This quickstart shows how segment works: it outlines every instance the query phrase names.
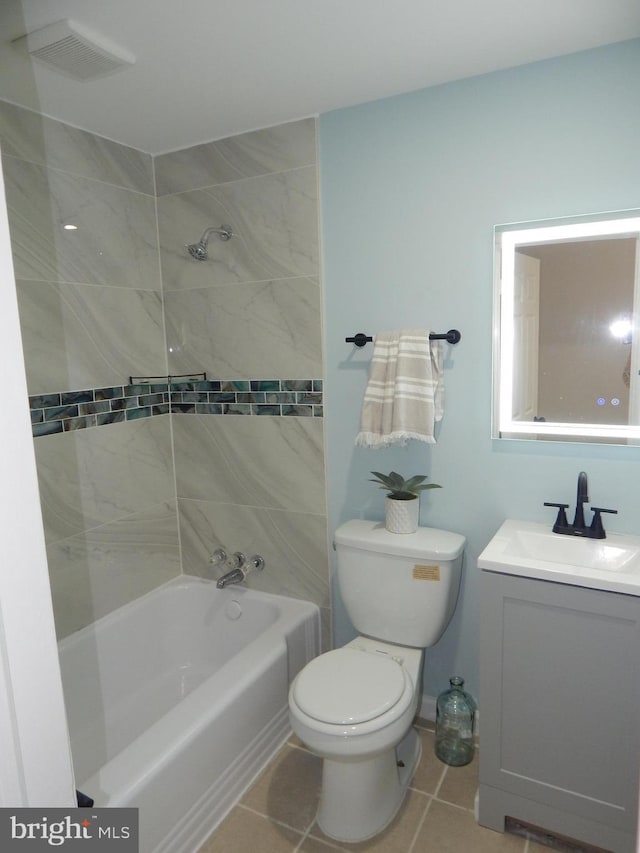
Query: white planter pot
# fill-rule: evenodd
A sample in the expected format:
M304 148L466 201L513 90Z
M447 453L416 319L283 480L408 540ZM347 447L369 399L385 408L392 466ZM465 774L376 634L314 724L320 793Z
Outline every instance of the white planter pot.
M385 498L385 526L388 531L401 534L409 534L417 531L419 519L419 500L418 496L410 500L399 500L388 497Z

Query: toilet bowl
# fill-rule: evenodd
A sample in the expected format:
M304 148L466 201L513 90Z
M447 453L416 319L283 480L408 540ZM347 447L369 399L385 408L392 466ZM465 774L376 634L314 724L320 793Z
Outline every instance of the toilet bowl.
M324 759L321 799L317 817L318 826L330 837L347 842L360 841L378 834L394 817L403 799L405 790L420 757L420 741L411 726L417 710L419 680L423 655L422 650L385 643L364 637L359 637L346 646L317 657L301 671L291 685L289 696L290 719L293 730L312 751Z
M420 697L424 649L438 641L451 618L457 600L465 538L456 533L421 527L415 534L390 533L378 522L355 520L343 524L334 532L340 595L359 636L344 647L319 656L304 667L291 684L289 695L289 716L292 729L309 749L323 759L322 789L316 822L327 836L343 842L359 842L379 834L396 815L420 757L420 740L412 725Z
M344 647L317 657L298 674L290 687L289 706L300 737L309 747L320 754L335 757L357 756L362 758L377 754L395 744L402 738L415 715L418 698L416 686L422 658L421 650L398 647L360 637Z

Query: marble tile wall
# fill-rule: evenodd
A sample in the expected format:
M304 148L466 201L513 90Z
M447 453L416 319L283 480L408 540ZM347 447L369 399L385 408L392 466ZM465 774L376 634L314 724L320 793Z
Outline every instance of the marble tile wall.
M152 157L6 103L0 103L0 136L28 386L34 418L35 445L57 631L62 637L181 572L169 415L142 420L123 416L129 408L111 411L111 397L94 393L125 386L131 374L167 374ZM111 424L94 430L78 428L99 422ZM64 230L64 224L75 224L78 230Z
M329 588L324 475L324 442L319 393L322 387L321 304L318 241L318 192L315 120L310 119L242 135L155 158L162 277L170 373L206 370L208 377L245 377L279 395L292 392L270 384L287 381L291 390L300 379L307 404L314 404L314 417L271 417L247 418L231 412L226 418L194 417L173 419L179 521L184 572L200 575L209 574L208 556L218 544L247 553L260 553L268 561L264 572L248 577L250 587L310 599L322 607L326 626L329 622ZM231 225L234 235L228 243L211 237L208 262L194 261L186 254L185 244L196 242L208 226Z
M62 637L181 572L210 575L208 556L217 544L266 557L268 569L248 581L258 589L312 599L322 607L329 637L329 592L324 477L320 295L315 121L304 120L156 157L155 166L149 156L0 101L0 132L23 340L57 629ZM235 234L229 243L211 238L209 262L193 262L184 249L210 225L231 224ZM206 383L137 385L129 376L165 376L206 372Z

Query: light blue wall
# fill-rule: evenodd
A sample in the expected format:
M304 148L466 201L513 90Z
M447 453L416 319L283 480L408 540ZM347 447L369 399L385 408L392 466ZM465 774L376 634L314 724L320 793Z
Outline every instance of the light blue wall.
M638 97L640 41L634 41L458 82L323 115L319 123L326 313L326 419L330 531L350 517L382 518L383 494L367 481L370 469L427 473L445 488L423 495L421 523L462 532L468 539L463 584L456 614L441 642L427 653L424 693L435 696L454 672L464 676L471 691L478 695L478 555L505 517L552 522L552 511L543 507L543 500L574 502L576 475L584 468L590 477L590 495L597 505L617 508L620 515L607 517L609 530L640 533L640 448L492 440L490 436L492 368L492 228L497 223L640 207L640 113ZM449 350L446 366L446 409L437 445L411 442L406 448L372 450L354 447L372 345L358 351L343 340L349 334L415 326L462 330L462 342ZM341 644L352 636L352 629L337 600L335 614L336 643Z

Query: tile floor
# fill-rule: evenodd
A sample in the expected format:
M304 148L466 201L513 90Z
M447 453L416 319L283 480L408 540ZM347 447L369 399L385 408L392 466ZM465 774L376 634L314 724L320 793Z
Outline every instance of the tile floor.
M385 831L371 840L354 844L335 842L324 835L315 822L321 778L321 760L306 750L293 735L281 749L241 800L202 847L199 853L331 853L335 851L371 851L377 853L514 853L549 853L549 848L532 839L509 833L501 834L480 826L475 821L473 809L477 783L477 754L471 764L461 768L448 767L436 758L434 752L434 732L430 723L418 727L422 743L422 756L401 811ZM575 847L555 847L560 850L573 851Z

